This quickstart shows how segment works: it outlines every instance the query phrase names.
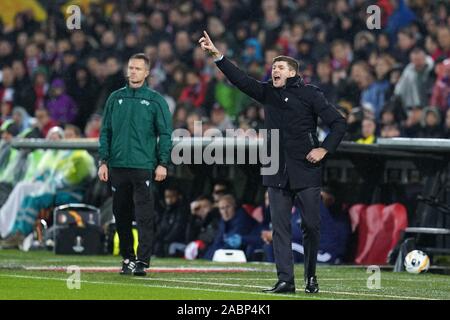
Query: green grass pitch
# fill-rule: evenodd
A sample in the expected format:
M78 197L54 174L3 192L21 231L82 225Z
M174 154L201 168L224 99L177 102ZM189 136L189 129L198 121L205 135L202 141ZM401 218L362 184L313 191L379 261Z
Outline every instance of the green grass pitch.
M104 299L203 300L261 300L282 299L287 300L326 299L421 299L450 299L450 276L428 273L416 275L405 273L395 273L381 268L379 289L369 289L367 285L370 275L364 267L344 266L319 266L317 272L321 292L316 295L306 295L303 291L303 268L301 264L295 267L297 290L295 295L264 294L260 291L274 284L276 280L275 265L263 263L228 264L205 261L189 261L181 259L153 259L150 271L145 278L122 276L114 272L96 272L92 270L80 271L80 289L69 289L67 284L74 283L67 279L73 275L65 271L68 266L75 265L85 268L101 267L106 268L118 267L121 261L119 257L109 256L67 256L55 255L51 252L37 251L26 253L14 250L1 250L0 255L0 300L19 299ZM206 272L185 272L179 272L181 267L192 269L197 267ZM60 267L59 271L41 269L51 267ZM225 272L217 269L231 268L231 272Z

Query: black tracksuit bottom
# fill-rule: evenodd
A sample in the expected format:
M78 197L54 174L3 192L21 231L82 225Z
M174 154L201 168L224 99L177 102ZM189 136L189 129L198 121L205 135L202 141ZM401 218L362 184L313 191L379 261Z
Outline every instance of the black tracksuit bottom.
M115 219L120 245L120 251L123 259L137 260L144 263L149 266L153 245L155 230L155 219L154 202L152 190L152 174L151 170L126 168L110 168L110 172L111 186L113 194L113 212ZM137 258L135 255L133 247L132 223L135 216L138 232L138 241Z
M297 197L301 212L304 254L305 278L315 276L318 250L319 250L320 234L320 187L312 187L296 190L269 187L268 189L273 233L273 243L274 255L277 271L278 280L294 284L294 266L292 248L291 214L295 197Z

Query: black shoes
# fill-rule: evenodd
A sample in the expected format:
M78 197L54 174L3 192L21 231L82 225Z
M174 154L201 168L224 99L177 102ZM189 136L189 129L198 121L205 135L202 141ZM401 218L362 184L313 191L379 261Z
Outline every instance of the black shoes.
M136 265L133 271L133 275L136 276L146 276L146 272L145 269L148 268L148 264L145 264L147 263L141 261L137 261L136 264Z
M268 293L295 293L295 285L292 283L287 282L283 281L278 281L274 286L273 288L268 289L264 289L263 292Z
M282 281L278 281L273 288L261 290L264 292L267 293L295 293L295 286L293 283ZM310 293L314 294L319 292L319 287L316 276L312 276L308 278L307 278L305 282L306 283L305 292L306 293Z
M125 259L122 264L122 268L120 272L120 275L129 275L133 274L133 272L136 266L135 260Z
M306 281L305 293L318 293L319 291L319 287L316 276L310 276L312 277L308 277L308 278Z

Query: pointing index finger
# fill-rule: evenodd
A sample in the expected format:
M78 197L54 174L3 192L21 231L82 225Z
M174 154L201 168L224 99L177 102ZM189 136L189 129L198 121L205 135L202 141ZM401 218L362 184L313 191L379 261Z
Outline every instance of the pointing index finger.
M211 40L209 36L205 30L203 32L206 38L210 43L211 41Z

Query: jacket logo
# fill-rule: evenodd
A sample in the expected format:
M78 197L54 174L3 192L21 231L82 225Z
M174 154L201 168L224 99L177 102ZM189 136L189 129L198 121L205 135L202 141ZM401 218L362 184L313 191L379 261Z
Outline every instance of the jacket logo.
M140 103L143 104L147 105L147 106L151 104L146 100L141 100Z
M122 104L122 101L124 100L120 99L118 100L119 104Z
M287 97L283 100L286 102L288 102L288 98Z

